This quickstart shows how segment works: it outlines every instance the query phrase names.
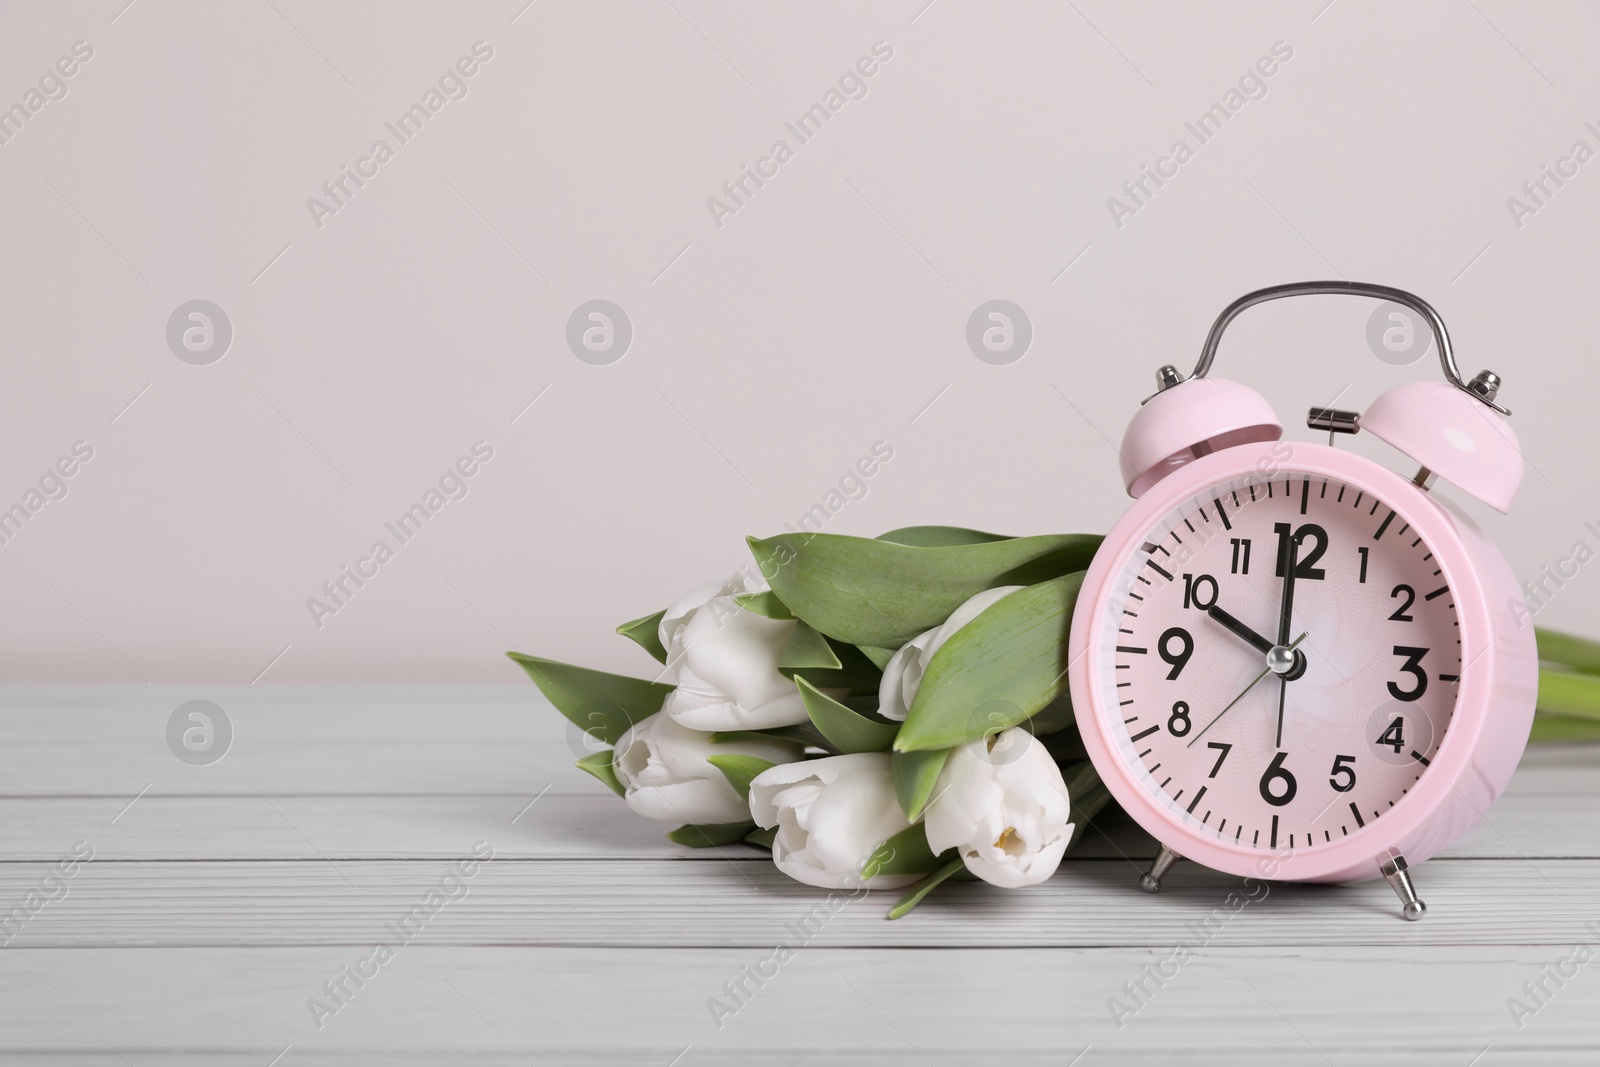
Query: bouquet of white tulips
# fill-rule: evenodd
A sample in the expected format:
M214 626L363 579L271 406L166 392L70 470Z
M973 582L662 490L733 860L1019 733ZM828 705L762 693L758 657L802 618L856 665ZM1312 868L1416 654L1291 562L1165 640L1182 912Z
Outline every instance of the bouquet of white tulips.
M663 664L657 681L628 678L511 652L554 706L601 746L577 765L617 792L638 815L679 824L668 836L684 846L747 844L769 849L780 872L820 888L910 889L889 914L896 919L951 877L974 877L1007 889L1047 880L1108 798L1079 741L1067 697L1067 633L1082 574L1102 538L1089 535L1005 537L960 528L925 526L896 530L875 539L802 532L749 541L754 559L730 579L692 591L664 610L617 628Z

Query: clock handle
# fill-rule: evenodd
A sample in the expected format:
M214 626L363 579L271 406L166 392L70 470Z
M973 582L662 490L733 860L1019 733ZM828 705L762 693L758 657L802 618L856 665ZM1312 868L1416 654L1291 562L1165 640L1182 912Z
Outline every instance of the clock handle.
M1494 401L1502 380L1493 371L1480 371L1470 383L1463 381L1456 363L1447 330L1438 312L1420 297L1400 289L1372 283L1341 281L1309 281L1283 284L1255 290L1240 297L1226 307L1212 325L1191 378L1205 378L1210 371L1223 333L1232 320L1249 307L1272 300L1303 295L1357 295L1392 301L1412 309L1428 322L1439 347L1442 370L1448 383L1503 415L1510 415L1510 411ZM1163 379L1163 388L1178 382Z

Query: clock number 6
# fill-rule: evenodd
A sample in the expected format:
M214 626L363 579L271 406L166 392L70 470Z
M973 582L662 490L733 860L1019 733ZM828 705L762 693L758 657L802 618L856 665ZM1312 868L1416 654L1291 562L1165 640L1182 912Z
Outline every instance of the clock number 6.
M1396 645L1393 649L1393 654L1404 658L1405 662L1398 669L1414 676L1416 683L1412 689L1401 689L1393 680L1387 683L1388 692L1397 700L1405 702L1412 702L1421 698L1427 689L1428 677L1420 665L1421 661L1430 649Z
M1160 658L1172 668L1167 676L1167 680L1176 680L1193 653L1193 643L1191 635L1182 627L1172 627L1162 633L1157 644L1157 650ZM1175 643L1178 647L1176 652L1169 650L1169 643Z
M1266 803L1275 806L1284 806L1292 801L1297 791L1297 783L1292 773L1282 765L1287 756L1286 752L1279 751L1261 778L1259 785L1260 795ZM1283 782L1283 790L1281 794L1274 794L1270 785L1275 779Z

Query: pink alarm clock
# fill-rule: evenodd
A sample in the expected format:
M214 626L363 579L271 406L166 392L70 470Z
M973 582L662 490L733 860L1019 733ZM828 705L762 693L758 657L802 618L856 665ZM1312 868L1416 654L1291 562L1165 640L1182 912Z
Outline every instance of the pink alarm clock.
M1162 847L1142 885L1152 893L1180 857L1233 875L1328 883L1384 876L1399 894L1407 920L1425 912L1407 869L1453 843L1480 820L1511 777L1529 736L1537 689L1537 655L1521 592L1504 557L1467 516L1430 492L1436 477L1506 513L1522 478L1522 455L1496 396L1501 380L1488 370L1463 383L1440 315L1417 296L1377 284L1320 281L1277 286L1249 293L1227 307L1212 326L1194 374L1185 379L1170 365L1157 371L1159 389L1134 416L1121 445L1122 474L1135 504L1112 529L1084 578L1071 629L1071 696L1087 752L1114 798ZM1307 425L1329 433L1329 445L1282 440L1282 426L1264 397L1239 383L1207 377L1224 329L1242 310L1264 301L1312 293L1379 297L1411 308L1431 325L1447 382L1414 382L1384 392L1363 414L1313 407ZM1332 445L1335 433L1371 432L1421 467L1409 477Z

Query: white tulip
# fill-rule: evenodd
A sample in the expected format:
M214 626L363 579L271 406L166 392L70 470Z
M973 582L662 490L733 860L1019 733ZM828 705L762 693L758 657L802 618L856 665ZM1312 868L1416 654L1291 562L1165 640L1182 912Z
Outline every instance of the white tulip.
M1040 883L1055 872L1072 837L1068 791L1061 772L1043 745L1024 728L1015 727L953 749L941 772L924 818L928 842L935 855L955 847L968 870L990 884L1011 888Z
M660 711L633 725L618 741L613 758L613 770L625 789L625 801L635 812L649 818L688 824L741 823L749 818L748 805L718 768L706 761L709 756L721 754L744 754L781 764L799 759L803 750L800 745L778 740L745 739L713 744L709 734L685 728Z
M879 693L879 713L885 718L899 722L905 721L928 666L937 651L963 627L1000 599L1024 586L1004 586L983 591L968 599L951 614L943 624L919 635L897 650L885 666Z
M767 586L759 577L742 572L724 582L695 589L669 607L659 625L659 638L668 655L666 680L677 685L662 709L681 725L697 730L724 731L766 729L804 723L809 719L795 683L777 670L777 659L797 624L792 620L773 620L743 609L734 598L740 594L763 591Z
M751 781L749 812L758 826L779 828L773 843L773 858L779 870L802 883L823 888L898 888L918 881L923 875L879 875L862 882L861 869L880 844L909 826L896 798L888 753L854 753L771 767Z

